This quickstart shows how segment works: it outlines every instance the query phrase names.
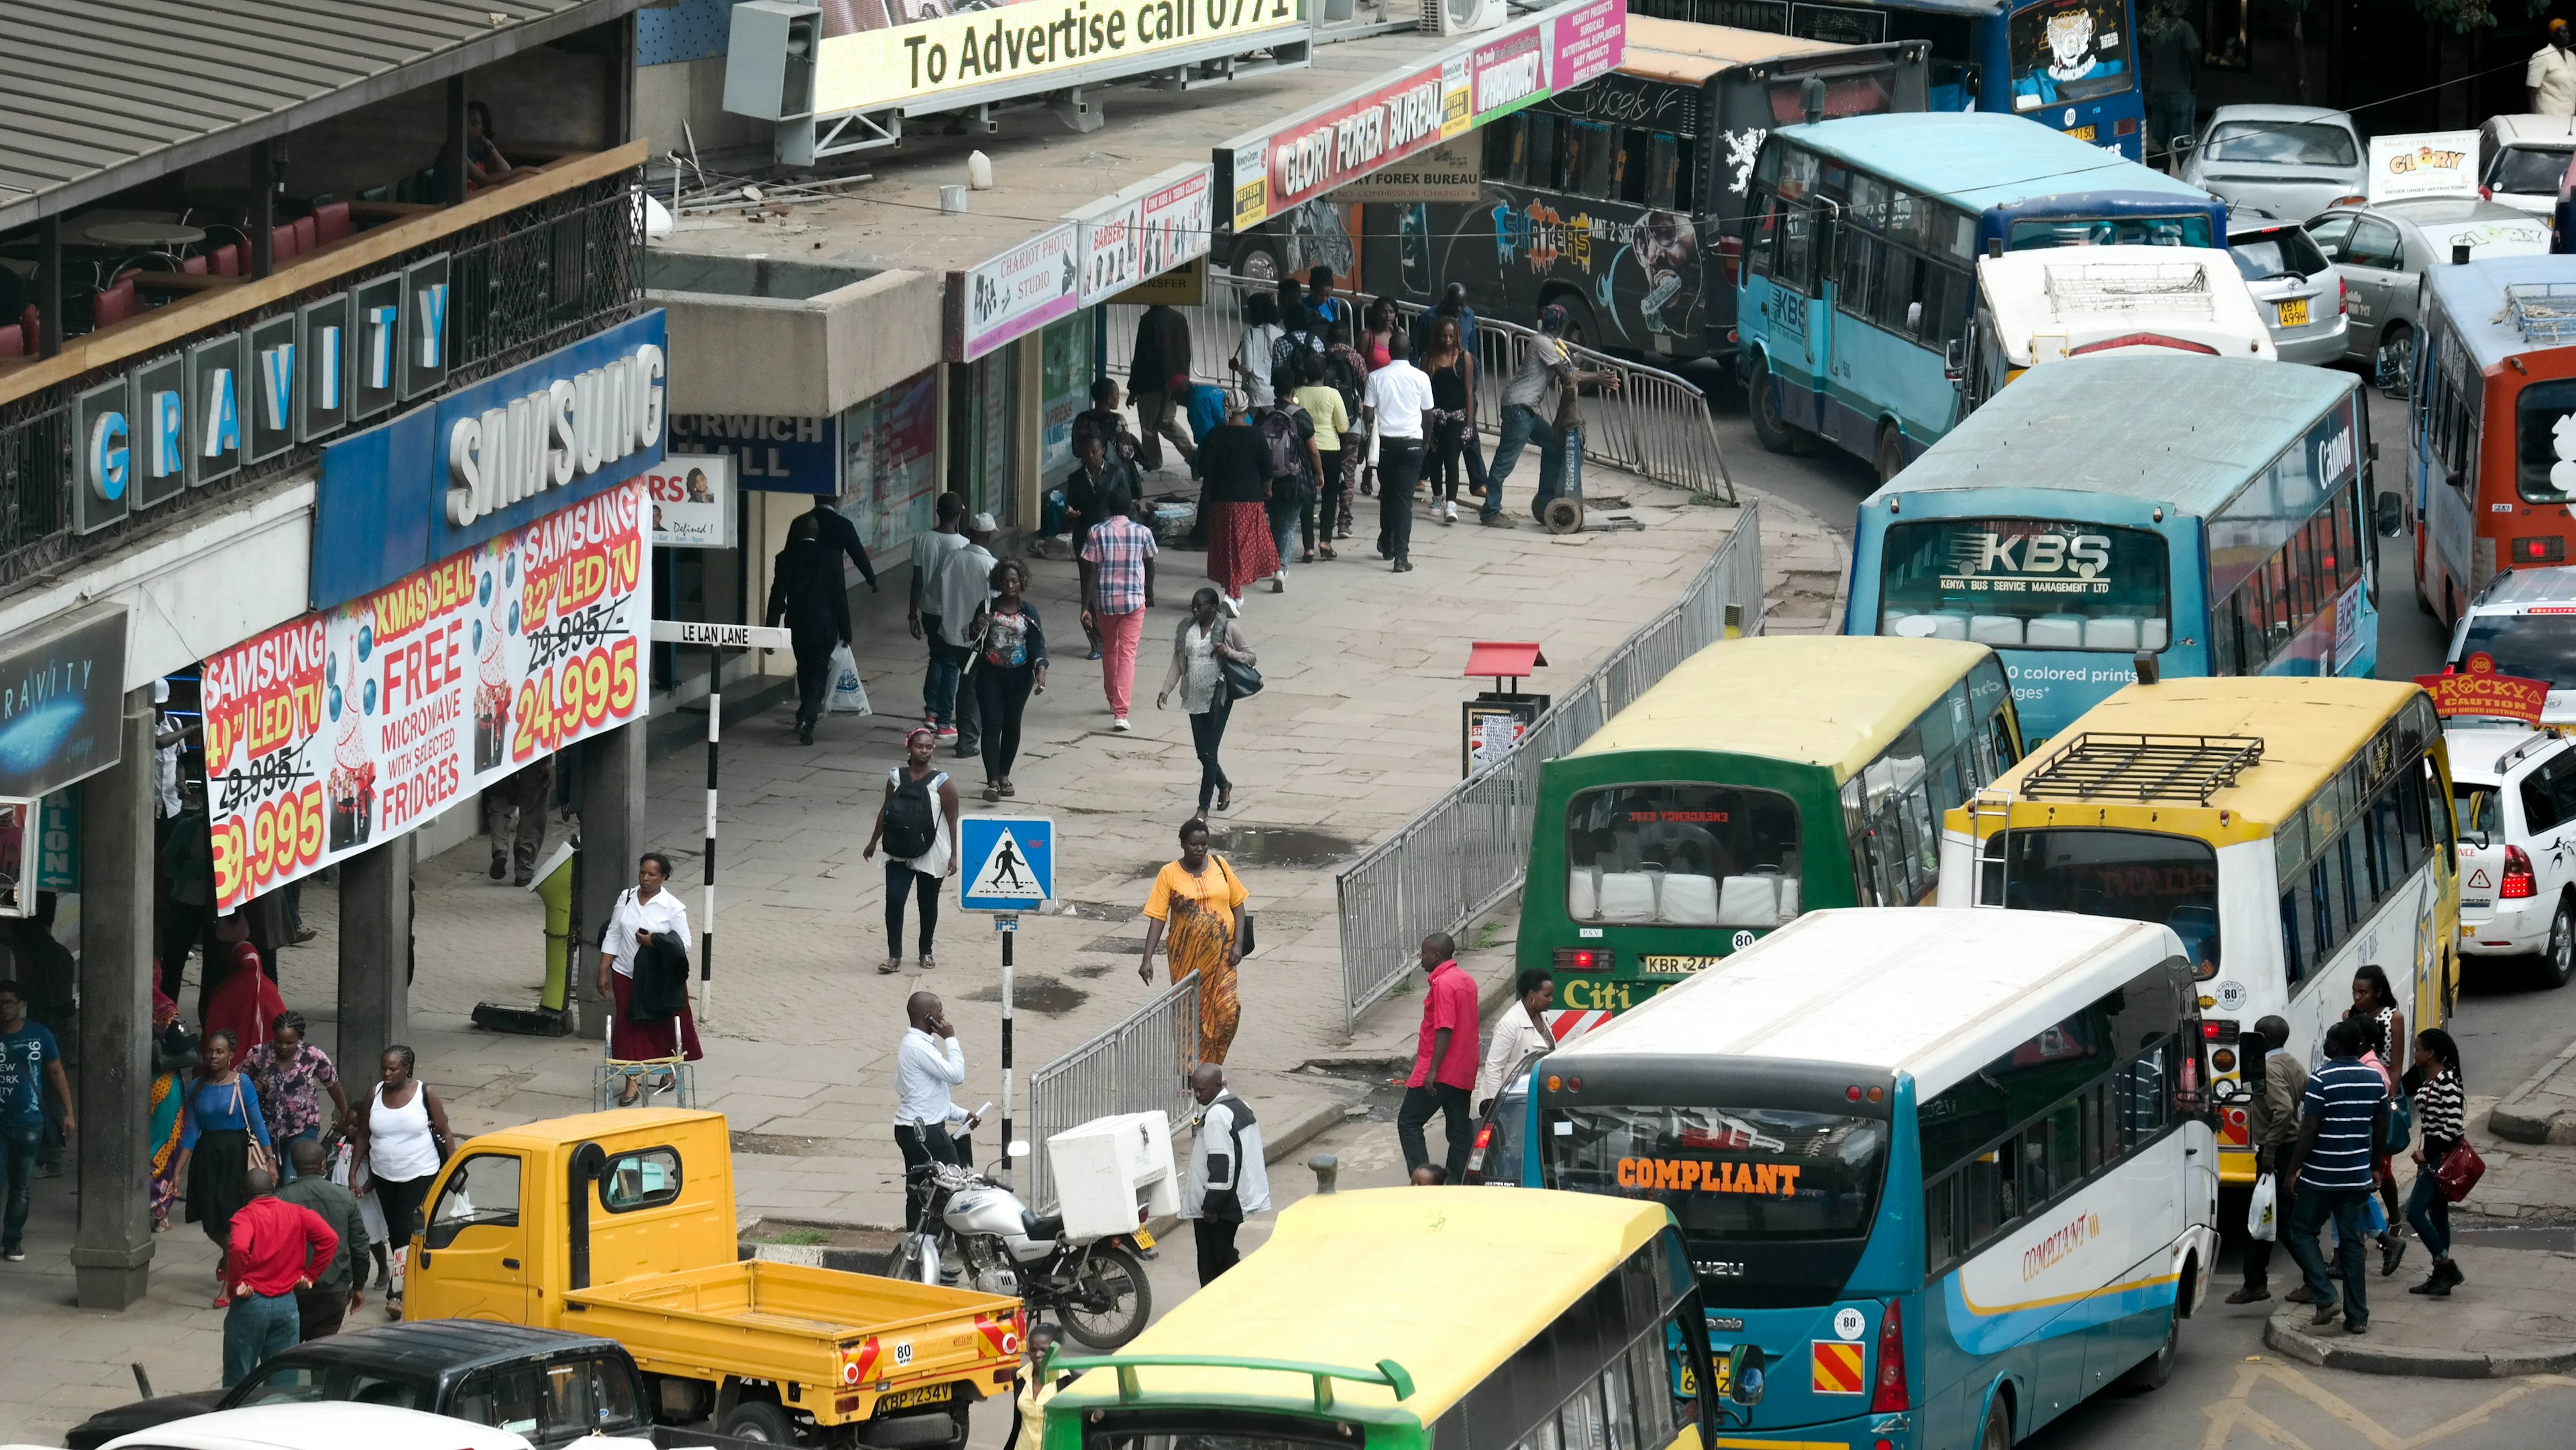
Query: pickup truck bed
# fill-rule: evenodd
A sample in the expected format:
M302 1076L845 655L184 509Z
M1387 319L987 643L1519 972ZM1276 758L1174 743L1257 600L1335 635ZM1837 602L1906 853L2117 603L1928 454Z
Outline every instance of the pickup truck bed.
M950 1387L961 1380L981 1396L1007 1391L1017 1360L1020 1304L1016 1298L810 1267L752 1260L630 1279L565 1295L565 1326L614 1338L626 1346L645 1372L720 1381L734 1377L774 1382L821 1425L839 1425L869 1419L880 1410L944 1404L966 1397Z

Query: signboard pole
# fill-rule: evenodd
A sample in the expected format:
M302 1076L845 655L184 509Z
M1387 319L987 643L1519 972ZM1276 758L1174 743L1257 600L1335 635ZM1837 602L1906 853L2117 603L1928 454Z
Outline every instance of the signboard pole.
M712 969L715 952L717 845L722 697L721 662L724 649L792 648L790 631L779 627L653 620L650 631L654 643L697 644L706 648L709 666L706 777L699 1004L702 1012L712 1006Z
M1019 919L1015 913L996 917L996 927L1001 939L1001 977L1000 986L1001 1020L1000 1052L1001 1074L1001 1109L1000 1130L1003 1149L1001 1179L1005 1188L1014 1186L1011 1146L1014 1140L1013 1056L1014 1046L1014 947Z
M1042 910L1055 893L1055 822L1045 817L962 815L959 822L960 843L959 904L961 911L991 913L1001 937L1001 1181L1011 1184L1016 1145L1014 1102L1015 939L1022 909Z

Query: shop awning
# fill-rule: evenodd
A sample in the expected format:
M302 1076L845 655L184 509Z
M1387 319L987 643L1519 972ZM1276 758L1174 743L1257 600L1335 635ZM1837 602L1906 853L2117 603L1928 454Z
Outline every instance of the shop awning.
M0 87L0 231L73 209L163 175L626 15L644 0L339 0L321 5L249 4L189 5L160 0L9 0L0 6L0 56L8 57L8 82Z

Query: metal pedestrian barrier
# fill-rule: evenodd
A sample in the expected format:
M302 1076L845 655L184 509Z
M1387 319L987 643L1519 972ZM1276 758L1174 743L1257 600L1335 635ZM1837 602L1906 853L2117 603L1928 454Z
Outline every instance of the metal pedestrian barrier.
M1200 979L1195 973L1172 985L1120 1024L1034 1071L1029 1078L1031 1159L1028 1201L1042 1213L1058 1201L1044 1145L1049 1137L1105 1115L1161 1110L1169 1114L1176 1135L1196 1107L1188 1091L1189 1076L1198 1064Z
M1586 460L1640 474L1731 505L1739 501L1703 390L1676 374L1569 343L1580 368L1615 374L1618 389L1587 394L1583 401L1582 453ZM1228 387L1237 382L1227 363L1237 352L1243 330L1243 300L1253 292L1273 290L1277 284L1210 271L1203 304L1179 309L1189 325L1193 378ZM1480 314L1478 321L1478 422L1481 433L1499 433L1504 389L1526 361L1537 333L1526 327ZM1141 307L1114 303L1106 308L1108 370L1127 375ZM1398 301L1407 328L1424 309L1421 305ZM1365 311L1367 296L1353 294L1354 312ZM1520 466L1535 470L1532 456Z
M1758 503L1749 503L1733 531L1678 602L1633 633L1581 681L1559 695L1508 754L1487 769L1453 787L1391 836L1363 855L1337 878L1338 925L1346 1024L1355 1030L1360 1015L1418 969L1418 944L1433 931L1457 932L1522 885L1542 764L1570 752L1696 651L1716 642L1761 633L1765 607Z

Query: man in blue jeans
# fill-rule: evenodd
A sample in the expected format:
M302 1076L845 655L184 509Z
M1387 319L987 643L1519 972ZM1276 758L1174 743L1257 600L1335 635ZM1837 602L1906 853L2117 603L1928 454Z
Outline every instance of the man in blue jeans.
M1538 336L1533 338L1521 367L1504 389L1501 437L1488 473L1479 522L1489 526L1510 527L1502 508L1503 485L1525 447L1534 442L1541 448L1538 488L1532 503L1532 514L1543 519L1546 506L1559 495L1580 496L1580 387L1593 384L1615 392L1619 381L1613 371L1577 369L1562 336L1568 320L1564 307L1553 304L1540 308L1536 321ZM1555 405L1546 418L1540 413L1551 391L1555 394Z
M2372 1028L2341 1020L2328 1029L2323 1046L2327 1059L2312 1077L2305 1092L2298 1160L2301 1166L2286 1237L2288 1250L2300 1267L2314 1303L2313 1324L2323 1326L2341 1314L2349 1334L2366 1333L2367 1234L2364 1227L2365 1206L2375 1193L2373 1147L2384 1139L2390 1108L2387 1084L2376 1069L2360 1061ZM2329 1216L2335 1225L2343 1295L2340 1305L2317 1242L2319 1230Z
M44 1090L49 1084L57 1100L66 1138L75 1128L72 1100L58 1045L50 1030L27 1019L27 991L14 981L0 981L0 1261L23 1262L23 1233L31 1210L33 1187L46 1128Z

